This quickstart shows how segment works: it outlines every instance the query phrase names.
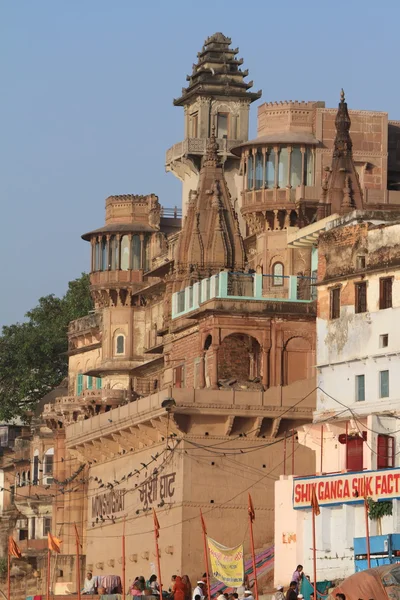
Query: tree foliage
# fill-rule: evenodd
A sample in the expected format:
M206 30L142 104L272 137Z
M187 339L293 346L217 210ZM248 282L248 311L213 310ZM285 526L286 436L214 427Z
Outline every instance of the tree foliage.
M7 420L18 416L23 417L34 408L38 401L61 382L68 372L68 362L66 352L68 348L67 331L69 322L85 315L93 308L89 290L89 275L83 274L79 279L69 282L67 293L60 299L53 294L40 298L37 306L27 313L25 322L3 327L0 343L0 419Z

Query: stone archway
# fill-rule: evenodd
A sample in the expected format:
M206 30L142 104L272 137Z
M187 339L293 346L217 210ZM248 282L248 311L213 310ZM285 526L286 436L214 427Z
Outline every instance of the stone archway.
M259 342L253 337L247 334L233 333L224 338L218 350L218 380L235 378L234 379L247 381L255 378L261 376L261 350Z

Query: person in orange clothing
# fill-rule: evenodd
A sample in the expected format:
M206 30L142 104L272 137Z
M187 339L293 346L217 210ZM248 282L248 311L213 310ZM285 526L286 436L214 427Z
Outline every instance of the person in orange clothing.
M180 576L176 576L172 590L173 599L176 600L185 600L185 593L186 589L181 577Z

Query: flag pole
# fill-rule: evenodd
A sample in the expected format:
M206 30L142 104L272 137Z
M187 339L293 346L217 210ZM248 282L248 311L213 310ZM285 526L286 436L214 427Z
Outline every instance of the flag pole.
M366 533L367 556L367 561L368 569L372 568L371 567L370 543L369 524L368 504L367 500L364 500L365 519Z
M159 596L160 600L162 600L162 586L161 569L160 565L159 546L158 542L159 532L159 525L157 517L154 509L153 508L154 524L155 544L156 552L157 566L158 574L159 592Z
M125 599L126 593L125 586L126 588L126 571L125 540L125 532L126 520L126 516L124 516L123 525L122 547L122 589L123 599ZM161 600L161 596L160 595L160 600Z
M255 517L251 496L249 493L249 511L248 509L249 517L250 536L251 544L252 559L253 569L254 580L255 594L255 600L258 600L259 596L258 595L258 589L257 576L256 565L255 548L254 544L253 525L253 521Z
M74 523L75 532L76 540L76 578L77 592L77 596L78 600L81 600L81 583L80 562L80 552L79 548L80 544L78 531L77 528L76 523Z
M316 556L316 531L315 512L313 508L312 513L312 527L313 549L313 580L314 578L313 587L313 596L314 600L317 600L317 587L316 589L317 581Z
M48 548L47 565L47 582L46 599L49 600L50 600L50 568L51 556L51 552L50 548Z
M207 582L208 600L211 600L211 591L210 584L209 565L208 561L207 542L207 533L203 516L201 509L200 508L200 513L202 528L203 538L204 554L205 566L206 570Z
M7 572L7 584L8 594L7 596L8 600L11 600L11 581L10 577L11 565L11 561L10 548L8 548L8 553ZM9 543L8 546L10 545Z

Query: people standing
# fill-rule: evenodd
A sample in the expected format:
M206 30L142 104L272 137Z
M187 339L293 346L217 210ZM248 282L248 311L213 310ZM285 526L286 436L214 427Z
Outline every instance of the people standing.
M296 593L299 594L300 592L300 585L303 579L304 575L303 571L303 567L302 565L298 565L292 576L292 581L296 582Z
M180 576L176 576L173 586L172 591L173 599L176 600L185 600L185 586Z
M292 581L290 584L289 588L287 591L285 600L297 600L297 593L296 591L297 583L296 581Z
M185 600L192 600L192 588L190 580L188 576L189 575L183 575L182 578L182 583L184 584L185 590Z
M196 595L200 596L201 600L203 600L205 597L205 593L206 585L204 581L203 580L199 580L193 592L193 600L195 600Z
M282 585L278 585L276 589L276 591L273 597L273 600L285 600L284 589Z

